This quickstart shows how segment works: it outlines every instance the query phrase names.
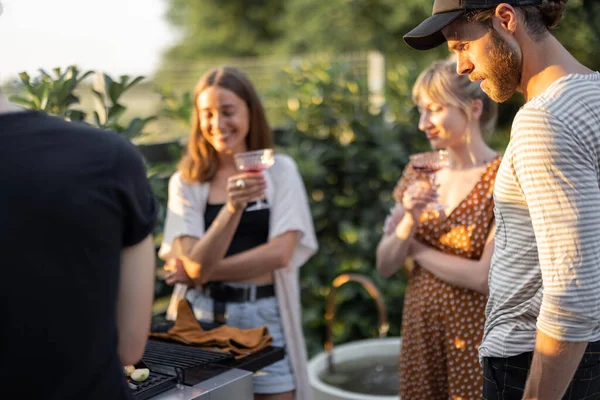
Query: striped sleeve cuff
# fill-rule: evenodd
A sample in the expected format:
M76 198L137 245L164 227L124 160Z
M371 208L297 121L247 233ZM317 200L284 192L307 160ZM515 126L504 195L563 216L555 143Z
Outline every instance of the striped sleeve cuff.
M582 312L578 311L572 311L552 305L549 301L543 300L537 322L537 329L541 331L545 334L557 340L567 342L587 342L595 340L594 333L594 329L598 321Z

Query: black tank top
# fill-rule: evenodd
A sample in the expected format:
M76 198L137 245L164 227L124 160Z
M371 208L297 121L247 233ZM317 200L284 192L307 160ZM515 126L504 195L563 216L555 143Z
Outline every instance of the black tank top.
M252 211L244 211L236 231L229 247L225 256L230 256L253 248L268 242L269 228L270 208ZM205 226L205 232L210 226L217 216L224 204L207 204L204 216ZM248 204L248 206L252 205L253 203Z

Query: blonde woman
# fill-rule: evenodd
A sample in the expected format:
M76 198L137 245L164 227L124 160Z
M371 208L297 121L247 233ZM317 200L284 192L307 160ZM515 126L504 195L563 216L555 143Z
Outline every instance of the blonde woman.
M406 167L394 192L396 204L386 222L383 235L377 250L377 268L385 277L394 274L410 255L414 260L414 268L409 274L402 321L402 344L399 375L401 397L405 399L480 399L482 387L482 369L478 361L477 348L482 337L488 273L493 249L494 223L492 192L501 157L484 142L483 133L494 128L498 106L484 94L477 83L471 83L467 77L456 74L456 64L452 60L437 61L420 75L413 88L413 98L420 111L419 129L425 133L434 150L445 149L448 155L449 165L436 173L435 186L409 163ZM444 210L434 210L426 206L433 201L442 204Z

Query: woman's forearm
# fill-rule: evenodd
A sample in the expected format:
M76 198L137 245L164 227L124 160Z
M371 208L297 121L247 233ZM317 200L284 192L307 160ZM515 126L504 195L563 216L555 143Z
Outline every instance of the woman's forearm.
M472 260L442 252L434 248L413 240L411 244L411 253L415 260L420 266L435 275L442 280L455 286L470 289L484 294L488 294L488 277L491 254L493 247L493 243L487 245L480 260Z
M201 239L197 240L186 255L192 260L202 265L203 273L207 273L219 262L224 258L236 231L244 209L239 209L235 210L227 204L222 207L217 216Z
M262 276L277 269L285 266L278 251L268 244L264 244L247 251L230 256L223 259L219 262L206 274L202 274L200 282L202 284L208 281L220 281L224 280L231 281L242 281Z
M415 223L410 213L406 213L391 234L384 234L377 248L377 270L384 276L390 276L396 272L404 263L409 253L410 245L410 240L414 233Z
M208 281L217 281L221 280L234 281L241 281L258 277L263 276L280 268L286 267L289 263L295 249L297 239L297 235L296 231L289 231L279 236L264 244L243 252L227 257L216 263L216 265L207 272L203 269L201 276L197 283L202 284Z

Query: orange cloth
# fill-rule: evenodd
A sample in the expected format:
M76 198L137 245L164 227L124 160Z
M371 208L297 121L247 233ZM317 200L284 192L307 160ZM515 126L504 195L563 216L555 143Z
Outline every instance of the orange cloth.
M222 325L214 329L207 331L203 330L196 320L194 315L187 300L183 299L178 304L177 318L173 327L166 333L150 333L150 337L175 341L203 348L213 351L228 352L232 354L237 358L242 358L246 356L257 352L272 344L272 339L266 326L244 330L226 325Z

